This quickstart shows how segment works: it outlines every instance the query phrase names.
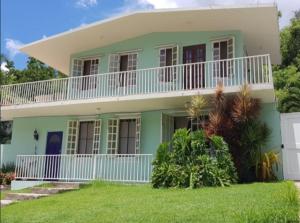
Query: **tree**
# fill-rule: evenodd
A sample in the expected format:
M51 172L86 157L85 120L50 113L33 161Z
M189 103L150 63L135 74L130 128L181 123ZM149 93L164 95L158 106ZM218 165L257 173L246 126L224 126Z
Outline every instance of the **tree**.
M300 112L300 89L299 91L300 83L300 10L296 11L293 19L291 19L291 24L287 27L282 30L280 34L281 46L282 64L279 66L274 66L273 68L274 84L278 101L278 110L281 112Z

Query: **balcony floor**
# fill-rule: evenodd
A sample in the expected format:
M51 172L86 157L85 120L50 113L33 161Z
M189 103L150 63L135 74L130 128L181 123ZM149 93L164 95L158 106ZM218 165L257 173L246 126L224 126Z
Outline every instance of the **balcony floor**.
M115 97L97 98L81 100L55 101L57 102L40 103L19 105L3 106L1 108L1 120L10 120L17 117L53 116L75 115L91 115L116 112L120 113L125 112L138 112L156 110L183 108L185 103L190 100L190 96L198 94L202 95L208 98L214 94L215 89L200 89L195 90L161 93L156 93L140 95L135 95ZM273 84L256 84L251 86L252 92L252 96L261 99L263 103L275 102L275 96ZM240 87L226 87L224 90L225 93L232 94L239 91Z

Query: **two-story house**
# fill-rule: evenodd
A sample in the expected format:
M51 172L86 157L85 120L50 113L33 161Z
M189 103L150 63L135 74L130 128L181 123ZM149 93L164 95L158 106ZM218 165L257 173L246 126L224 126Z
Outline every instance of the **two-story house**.
M160 142L169 140L176 129L185 127L190 128L198 124L189 119L184 107L192 95L200 94L208 98L213 95L218 81L223 83L226 94L236 93L245 82L251 86L253 96L263 100L261 119L267 123L272 130L272 135L268 148L279 148L281 143L279 117L276 110L271 65L280 63L280 49L277 9L275 5L257 5L238 7L216 7L181 10L159 10L133 13L118 17L97 22L25 45L20 50L27 54L40 60L70 76L66 78L11 85L1 86L1 120L13 120L12 140L10 145L5 145L3 149L4 161L16 161L17 179L28 179L45 180L49 179L68 180L82 180L101 179L130 182L148 182L151 172L151 161Z

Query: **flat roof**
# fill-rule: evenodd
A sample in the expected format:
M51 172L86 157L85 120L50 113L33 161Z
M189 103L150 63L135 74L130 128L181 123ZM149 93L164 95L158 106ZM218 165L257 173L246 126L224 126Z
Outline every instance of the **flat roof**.
M202 8L186 9L170 9L135 12L97 22L36 41L25 45L20 48L21 51L40 60L65 74L69 74L69 61L72 54L109 45L118 42L154 32L180 32L203 31L220 31L237 30L241 31L244 37L244 42L248 55L270 54L272 63L277 64L281 63L280 48L280 43L278 19L278 11L276 5L272 4L254 4L256 5L222 7L214 6Z

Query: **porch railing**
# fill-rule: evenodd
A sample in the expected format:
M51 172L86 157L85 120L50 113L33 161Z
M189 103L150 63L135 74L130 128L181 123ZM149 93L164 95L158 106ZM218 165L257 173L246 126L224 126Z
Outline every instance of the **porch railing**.
M101 180L109 181L128 182L149 182L152 170L152 155L150 154L113 155L107 154L80 154L76 155L17 155L16 162L16 179L31 180L53 180L76 181Z
M222 82L225 87L232 87L239 86L245 83L252 85L272 83L272 75L271 64L269 55L254 56L235 58L223 60L209 61L196 63L182 64L171 66L110 73L85 76L72 77L60 79L56 79L1 86L1 104L5 106L13 105L61 101L110 97L117 97L133 95L143 95L147 94L208 89L215 88L218 82Z

